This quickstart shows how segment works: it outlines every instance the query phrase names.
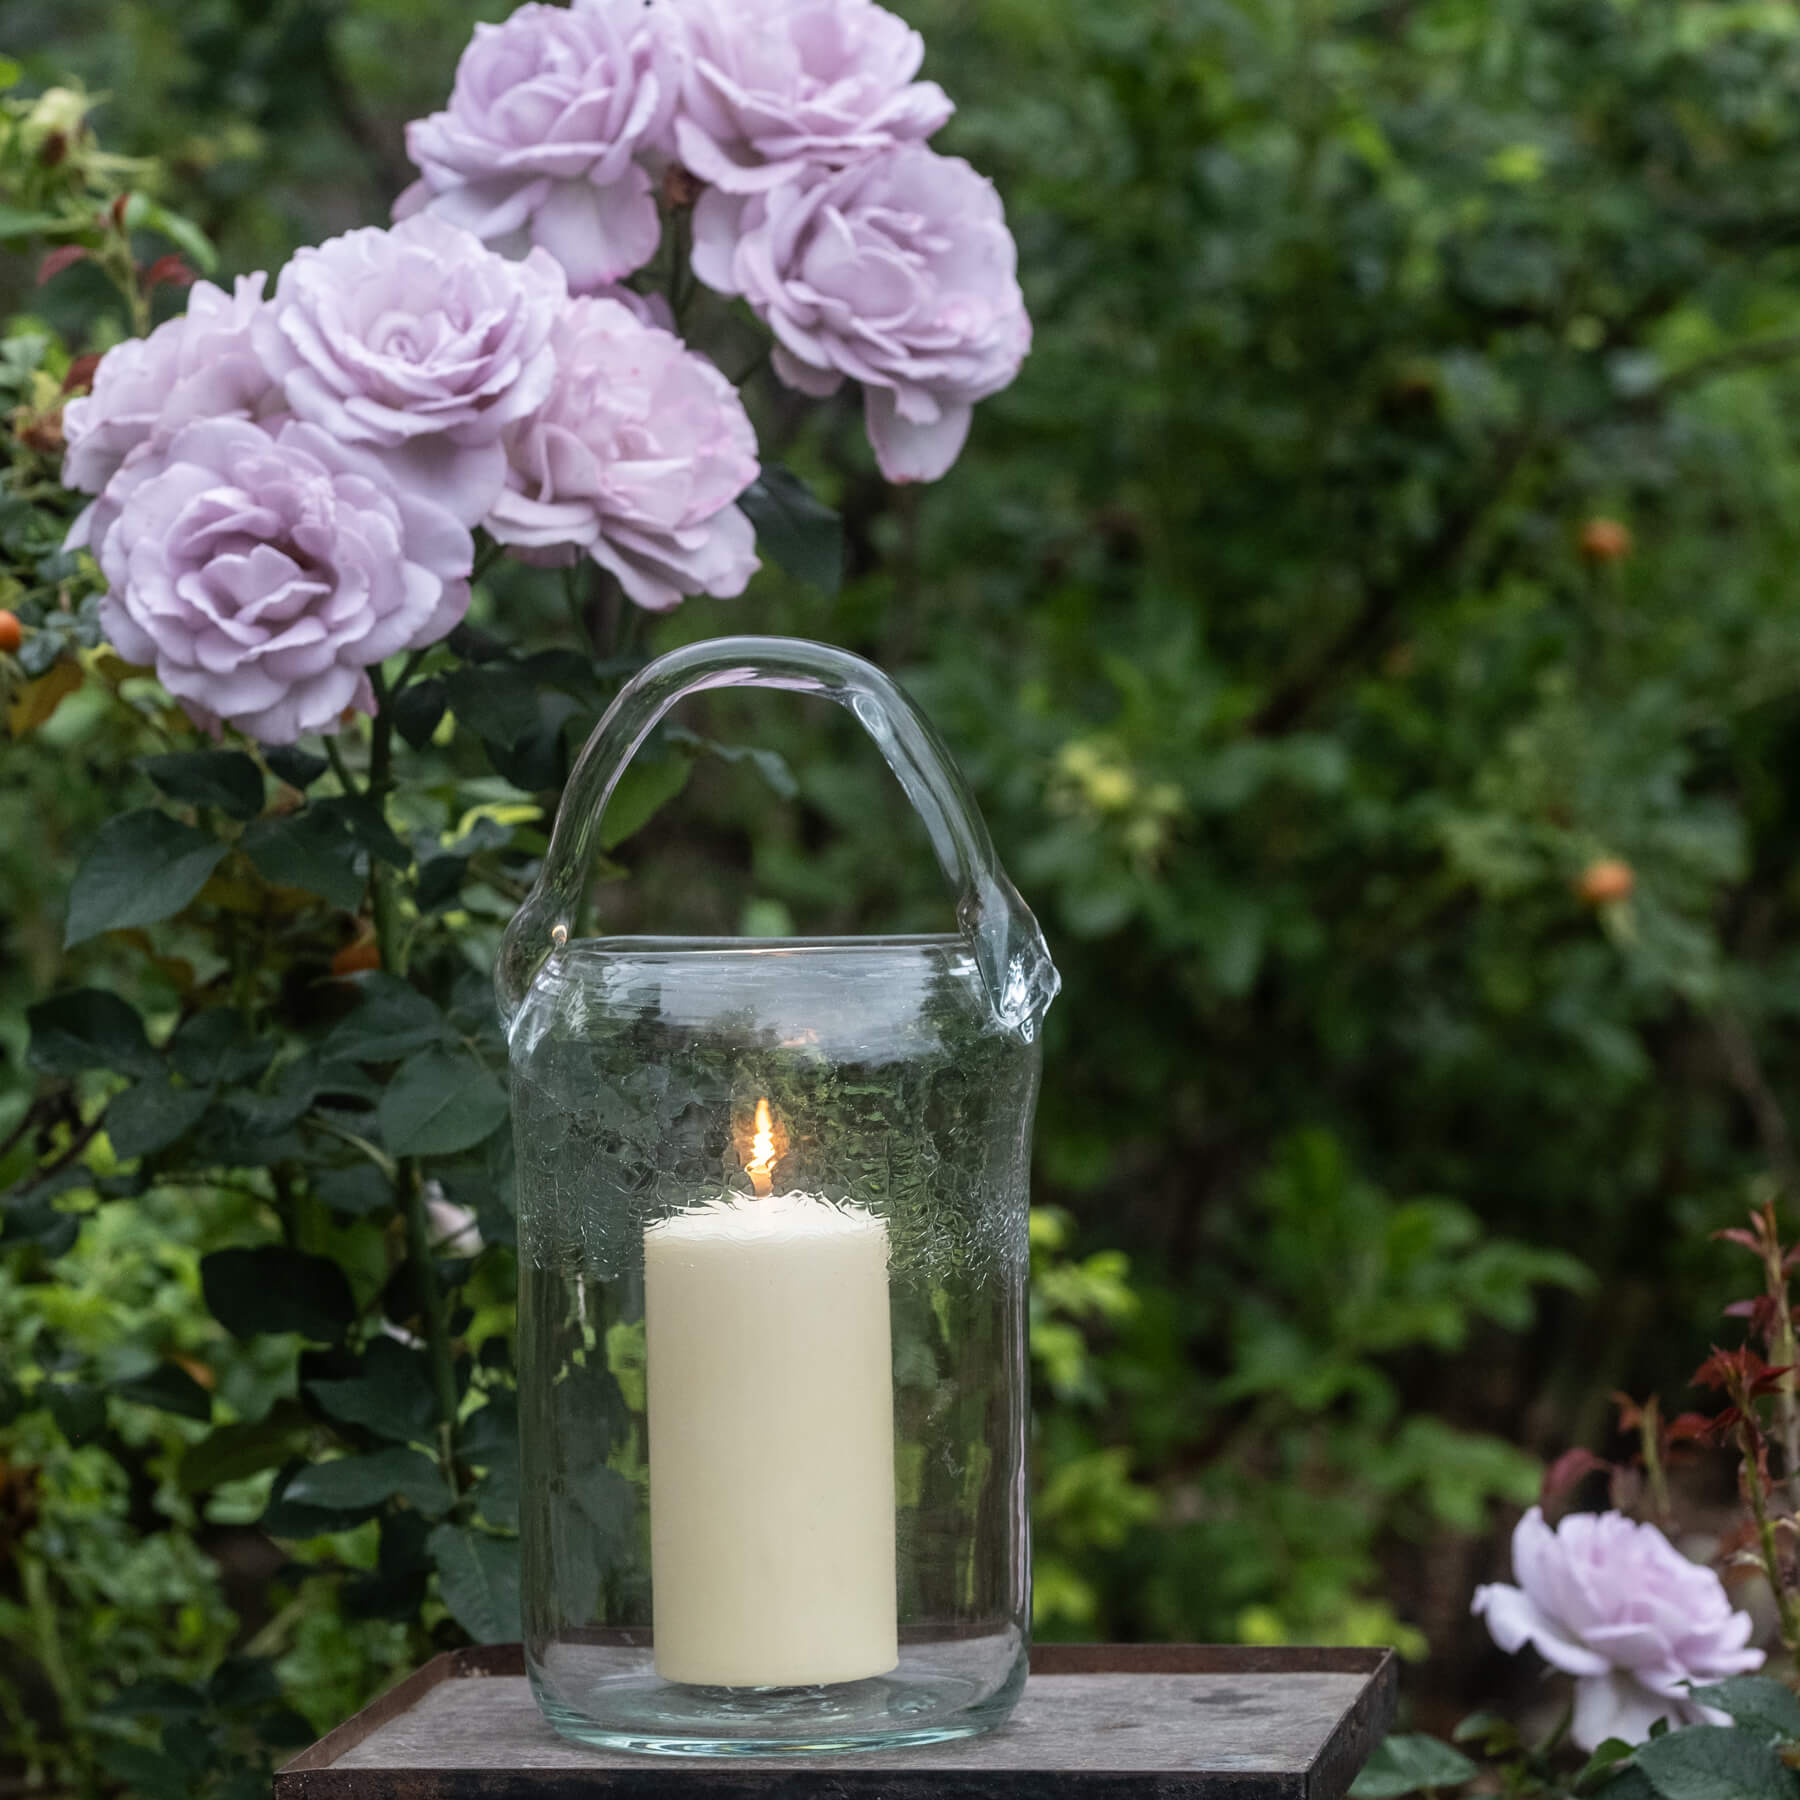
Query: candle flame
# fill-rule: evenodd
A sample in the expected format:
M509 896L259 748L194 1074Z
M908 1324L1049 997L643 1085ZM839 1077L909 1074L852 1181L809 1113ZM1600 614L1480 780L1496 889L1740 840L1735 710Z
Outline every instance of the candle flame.
M776 1147L772 1115L768 1100L764 1097L758 1100L755 1111L751 1159L744 1165L759 1198L771 1195L773 1170L776 1157Z

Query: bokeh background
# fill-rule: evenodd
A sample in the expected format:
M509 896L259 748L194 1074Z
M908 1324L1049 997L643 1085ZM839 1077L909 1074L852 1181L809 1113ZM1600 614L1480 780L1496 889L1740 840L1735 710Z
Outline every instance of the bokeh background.
M1800 6L1770 0L898 0L960 109L940 141L996 179L1016 235L1037 344L1016 387L983 407L960 465L928 490L881 484L850 404L803 413L762 396L762 436L844 514L850 573L832 598L769 570L740 601L692 600L649 632L656 647L743 629L822 637L877 659L921 699L961 758L1067 980L1050 1022L1036 1174L1037 1622L1045 1636L1400 1643L1424 1723L1521 1682L1466 1611L1547 1461L1572 1445L1614 1450L1612 1392L1682 1394L1746 1274L1707 1235L1797 1174L1800 636ZM95 119L110 147L162 159L165 194L215 237L226 273L276 268L297 245L382 218L408 176L402 125L440 103L471 23L507 7L445 0L7 0L0 41L33 88L75 79L108 97ZM256 1538L254 1492L196 1507L154 1455L127 1481L33 1414L0 1434L0 1731L73 1732L124 1672L192 1677L232 1643L273 1659L292 1703L319 1729L358 1704L418 1650L407 1626L355 1617ZM942 927L949 911L916 825L848 720L764 696L717 702L716 718L788 758L796 798L713 763L624 853L615 922L757 934ZM23 1106L22 1008L64 980L108 981L107 950L58 950L72 865L121 790L99 727L79 708L0 754L0 1128ZM229 1210L144 1201L108 1209L56 1263L0 1245L0 1367L23 1368L48 1319L64 1341L125 1343L192 1307L196 1256L245 1224ZM0 304L106 340L87 271L46 284L24 254L0 266ZM1696 1533L1731 1494L1727 1474L1698 1463L1680 1490Z

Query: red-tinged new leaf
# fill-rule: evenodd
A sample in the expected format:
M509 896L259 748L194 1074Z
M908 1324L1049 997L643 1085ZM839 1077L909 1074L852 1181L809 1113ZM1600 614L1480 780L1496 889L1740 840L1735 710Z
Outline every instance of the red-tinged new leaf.
M66 269L88 258L88 249L78 245L65 245L47 253L40 264L36 285L44 286Z
M1733 1303L1725 1309L1725 1316L1749 1319L1751 1334L1768 1342L1772 1341L1779 1328L1782 1308L1779 1302L1766 1294Z
M182 288L191 286L198 278L197 274L179 254L171 253L159 258L144 271L142 277L144 287L148 291L164 285Z
M1541 1489L1540 1504L1547 1505L1571 1491L1589 1474L1612 1470L1613 1465L1584 1447L1576 1447L1564 1452L1546 1470Z
M1671 1445L1706 1441L1712 1433L1714 1421L1696 1411L1680 1414L1670 1421L1666 1429L1666 1442Z
M1618 1429L1621 1434L1629 1434L1638 1431L1644 1420L1646 1409L1625 1392L1614 1390L1610 1396L1618 1411Z
M1760 1257L1763 1252L1763 1245L1758 1236L1752 1232L1741 1228L1723 1228L1710 1234L1713 1241L1725 1241L1737 1244Z
M70 395L89 390L101 360L100 354L89 352L76 357L72 360L62 385L63 395Z
M1736 1398L1756 1398L1779 1390L1782 1378L1789 1372L1787 1367L1774 1367L1766 1363L1754 1350L1744 1347L1734 1350L1716 1348L1691 1378L1691 1385L1729 1392Z
M1726 1408L1709 1422L1706 1430L1702 1435L1701 1441L1722 1445L1731 1443L1742 1415L1736 1406Z

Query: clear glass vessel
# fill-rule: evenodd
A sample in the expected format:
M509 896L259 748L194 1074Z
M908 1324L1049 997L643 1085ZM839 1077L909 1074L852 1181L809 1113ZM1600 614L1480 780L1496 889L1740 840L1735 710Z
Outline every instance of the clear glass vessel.
M1038 1026L1058 984L1036 924L1000 870L968 791L930 726L879 670L841 651L797 640L715 639L656 661L627 688L591 738L569 787L540 880L509 930L495 980L510 1034L519 1203L523 1608L527 1663L541 1710L563 1734L607 1747L703 1755L788 1754L939 1741L987 1729L1007 1717L1025 1679L1029 1621L1026 1310L1029 1139L1039 1073ZM595 823L632 752L681 697L726 684L784 687L841 701L864 723L921 814L958 903L955 935L831 940L584 939L574 935Z

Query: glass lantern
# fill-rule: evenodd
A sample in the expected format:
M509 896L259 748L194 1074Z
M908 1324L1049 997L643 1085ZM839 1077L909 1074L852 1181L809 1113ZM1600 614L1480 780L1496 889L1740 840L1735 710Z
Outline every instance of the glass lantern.
M654 661L625 689L591 738L571 779L539 881L507 932L495 980L510 1042L519 1208L522 1604L527 1666L542 1712L565 1736L611 1748L705 1755L788 1754L934 1742L974 1734L1005 1719L1024 1683L1029 1635L1027 1296L1028 1163L1042 1017L1059 984L1035 922L1002 872L966 785L921 713L876 667L839 650L794 639L714 639ZM597 824L628 760L680 699L733 685L779 688L838 701L862 721L920 814L957 900L957 934L769 940L574 936Z

